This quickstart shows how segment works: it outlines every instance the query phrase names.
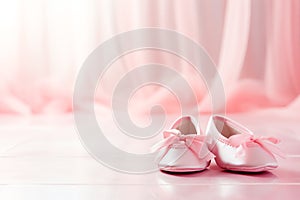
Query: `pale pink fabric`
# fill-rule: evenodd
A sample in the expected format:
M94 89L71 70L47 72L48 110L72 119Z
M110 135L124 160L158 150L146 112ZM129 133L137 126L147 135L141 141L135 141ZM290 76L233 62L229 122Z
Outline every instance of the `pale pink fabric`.
M92 50L104 41L119 33L143 27L158 27L178 31L204 46L216 64L224 84L227 100L227 112L244 112L263 108L286 107L292 110L300 109L300 1L296 0L285 1L257 0L233 0L229 1L209 0L166 1L154 0L141 1L137 0L120 1L102 0L78 0L74 1L60 0L12 0L0 2L0 113L32 114L37 113L62 113L72 111L72 96L73 86L77 72L84 60ZM211 112L210 99L204 83L200 76L196 76L191 66L179 58L169 54L147 50L133 53L117 60L107 72L102 81L97 93L97 103L109 107L113 88L120 78L129 70L140 65L154 62L170 66L179 71L192 86L197 96L201 112ZM134 98L133 108L138 110L150 107L154 104L159 103L163 105L167 112L178 112L177 100L164 88L149 87L137 92Z

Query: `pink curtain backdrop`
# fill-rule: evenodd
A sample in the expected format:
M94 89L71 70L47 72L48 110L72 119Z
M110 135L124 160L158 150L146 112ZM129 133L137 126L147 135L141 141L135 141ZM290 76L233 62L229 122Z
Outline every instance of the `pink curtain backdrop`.
M145 27L156 27L174 30L183 34L205 47L210 56L216 64L224 85L226 96L226 112L247 112L259 109L274 108L300 111L300 0L279 1L275 0L233 0L229 1L211 0L164 1L154 0L128 0L122 1L100 0L0 0L0 113L6 113L26 115L41 113L64 113L72 111L72 94L77 72L88 55L101 43L119 33ZM183 75L196 93L201 112L211 112L211 101L203 79L194 73L194 69L187 63L176 56L152 50L145 50L131 53L117 60L109 69L101 81L96 96L96 104L109 106L114 87L125 73L134 68L147 63L158 63L172 67ZM177 111L176 97L164 88L157 88L153 92L153 87L150 86L140 90L134 95L133 100L135 109L140 109L159 103L164 105L168 113Z

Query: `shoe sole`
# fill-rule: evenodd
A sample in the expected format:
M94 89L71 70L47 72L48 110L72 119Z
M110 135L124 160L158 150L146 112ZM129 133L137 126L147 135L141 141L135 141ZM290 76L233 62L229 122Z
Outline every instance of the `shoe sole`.
M185 168L169 167L163 167L165 168L160 168L160 170L166 172L181 173L199 172L206 170L208 168Z
M186 173L193 172L199 172L203 171L207 169L211 162L212 161L208 161L205 167L201 166L203 167L176 167L172 166L160 167L159 168L161 171L177 173L183 173L188 172Z
M240 172L251 172L249 173L254 172L254 173L257 172L262 172L275 169L279 166L269 165L254 167L238 167L224 166L220 165L217 161L216 163L220 168L231 171Z
M278 167L270 166L263 166L265 167L261 167L245 168L237 167L239 168L229 167L226 168L222 167L221 168L231 171L242 172L262 172L272 170L277 168Z

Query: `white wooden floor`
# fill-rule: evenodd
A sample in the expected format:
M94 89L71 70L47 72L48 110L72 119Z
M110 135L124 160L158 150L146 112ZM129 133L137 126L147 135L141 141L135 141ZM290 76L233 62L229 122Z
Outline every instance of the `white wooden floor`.
M255 174L237 174L224 171L217 167L213 161L209 169L203 172L183 175L169 174L160 172L138 175L120 173L105 167L91 157L82 146L76 132L72 115L47 117L43 116L30 117L0 116L0 199L6 200L17 199L31 200L36 199L53 199L57 200L76 199L84 200L93 199L181 199L189 200L196 199L218 199L222 198L239 199L297 199L300 195L300 119L298 114L273 111L230 116L244 124L259 134L275 135L282 140L280 146L287 155L287 159L279 159L280 167L270 172ZM123 137L112 136L110 140L122 149ZM201 118L204 130L208 116L202 116ZM139 144L128 150L135 151L139 149Z

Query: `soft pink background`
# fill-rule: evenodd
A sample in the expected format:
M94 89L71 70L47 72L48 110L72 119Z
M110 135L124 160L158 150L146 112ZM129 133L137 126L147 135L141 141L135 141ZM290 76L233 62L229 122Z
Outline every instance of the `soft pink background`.
M38 113L63 113L72 111L72 92L76 74L84 61L91 51L104 41L119 33L143 27L159 27L177 31L189 37L204 46L216 64L224 84L227 100L227 112L246 112L259 109L268 108L300 109L300 54L300 1L296 0L281 1L239 0L228 1L208 0L167 1L149 0L138 1L82 0L69 1L53 0L44 1L36 0L14 0L6 1L2 0L0 4L0 96L0 112L27 115ZM209 96L203 80L199 77L194 75L193 68L179 58L169 54L145 50L136 52L119 59L112 66L103 79L97 94L97 103L104 105L109 105L113 88L123 74L134 67L151 62L161 63L178 70L191 84L197 96L201 112L211 112ZM175 98L163 88L158 89L154 94L150 88L140 91L134 100L138 109L149 106L155 103L162 103L168 112L176 112ZM150 92L152 98L145 101Z

